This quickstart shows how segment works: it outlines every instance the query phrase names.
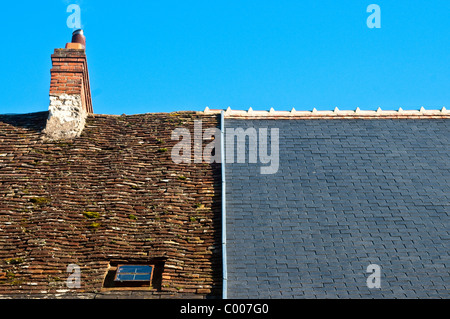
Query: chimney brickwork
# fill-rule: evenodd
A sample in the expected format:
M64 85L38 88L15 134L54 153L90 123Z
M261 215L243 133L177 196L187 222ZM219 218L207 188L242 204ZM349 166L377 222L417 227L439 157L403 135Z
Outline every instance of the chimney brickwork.
M44 133L44 139L51 140L66 140L78 137L81 133L84 127L86 118L88 114L93 112L86 55L83 44L72 42L67 44L65 49L56 49L51 57L52 61L50 93L49 115Z

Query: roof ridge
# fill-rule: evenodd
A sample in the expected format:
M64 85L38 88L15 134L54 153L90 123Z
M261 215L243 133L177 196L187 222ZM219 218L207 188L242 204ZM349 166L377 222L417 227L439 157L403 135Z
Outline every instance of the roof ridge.
M377 110L362 110L358 107L354 110L341 110L337 107L329 111L319 111L315 108L311 111L298 111L294 108L290 111L276 111L272 106L269 111L265 110L262 111L254 110L250 107L248 111L242 110L232 110L229 106L226 110L218 109L210 109L206 107L203 113L207 114L224 112L225 117L257 117L292 118L350 118L384 118L388 117L403 118L409 118L450 117L450 111L443 107L440 110L436 109L427 110L423 106L418 110L405 110L401 107L397 110L382 110L379 106Z

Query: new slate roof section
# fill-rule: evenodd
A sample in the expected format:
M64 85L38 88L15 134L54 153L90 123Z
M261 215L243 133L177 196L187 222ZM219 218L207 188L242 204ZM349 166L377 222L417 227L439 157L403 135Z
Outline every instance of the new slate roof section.
M449 166L450 144L450 119L333 119L261 120L248 118L244 120L225 119L225 128L280 128L280 168L274 175L260 175L261 164L226 164L226 177L228 298L379 298L450 298L450 173ZM367 276L366 269L369 264L378 264L381 268L381 289L369 289L366 284Z
M205 128L218 126L217 115L203 115L193 112L121 116L89 115L82 136L68 142L44 143L41 139L48 112L21 115L0 115L0 297L15 295L24 296L33 295L94 294L99 293L110 262L126 264L164 263L162 273L154 275L153 289L146 292L148 297L172 297L181 296L201 297L221 295L221 254L220 235L216 230L220 226L221 189L219 164L174 164L169 151L177 141L171 141L171 133L175 128L184 127L193 130L194 119L202 119ZM66 268L70 263L81 267L81 289L68 289L66 282L69 275Z

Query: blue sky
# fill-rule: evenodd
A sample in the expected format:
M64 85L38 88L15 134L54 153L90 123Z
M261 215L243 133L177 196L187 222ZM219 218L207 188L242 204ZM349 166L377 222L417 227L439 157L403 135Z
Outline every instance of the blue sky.
M87 52L94 112L104 114L132 114L186 110L202 110L206 107L263 110L273 107L277 110L310 110L314 107L319 110L346 109L399 109L418 109L422 106L430 110L450 106L450 0L422 1L360 0L322 1L279 0L175 1L121 1L57 0L51 1L4 1L0 10L1 44L0 113L23 113L47 110L52 52L70 42L72 30L66 26L68 4L78 4L81 9L81 21L87 40ZM381 7L381 29L367 28L367 6L374 3Z

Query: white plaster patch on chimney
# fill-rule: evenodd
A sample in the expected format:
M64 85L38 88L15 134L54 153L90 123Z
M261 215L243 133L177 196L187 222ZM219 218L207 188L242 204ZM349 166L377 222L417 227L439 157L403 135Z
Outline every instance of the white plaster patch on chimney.
M84 109L82 105L82 99L80 94L62 94L60 95L51 95L50 97L49 114L46 126L43 132L45 140L66 140L79 137L85 125L85 121L88 114Z

